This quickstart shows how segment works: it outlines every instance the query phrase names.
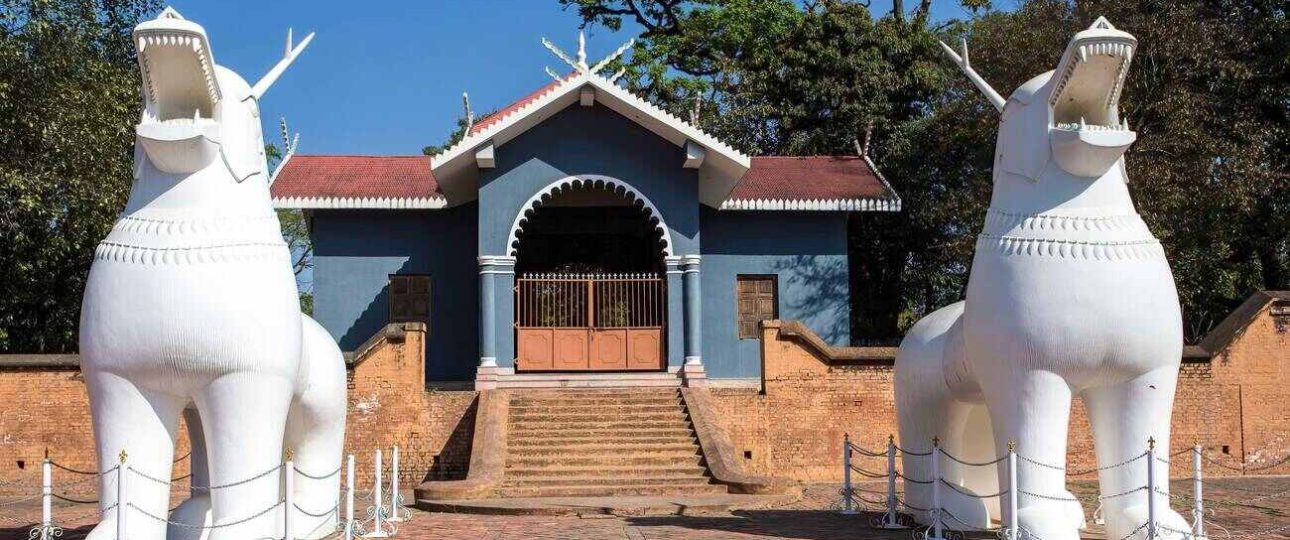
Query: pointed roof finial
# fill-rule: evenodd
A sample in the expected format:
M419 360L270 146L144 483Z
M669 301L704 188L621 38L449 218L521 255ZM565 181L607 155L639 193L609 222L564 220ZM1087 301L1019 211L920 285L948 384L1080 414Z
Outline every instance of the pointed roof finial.
M172 7L168 6L158 15L157 19L162 19L166 18L173 19L184 20L184 17L176 10Z
M1099 16L1090 27L1090 29L1104 29L1113 30L1116 28L1103 16Z
M585 38L585 34L581 29L579 32L579 40L578 42L579 46L577 54L577 65L584 72L589 69L586 61Z

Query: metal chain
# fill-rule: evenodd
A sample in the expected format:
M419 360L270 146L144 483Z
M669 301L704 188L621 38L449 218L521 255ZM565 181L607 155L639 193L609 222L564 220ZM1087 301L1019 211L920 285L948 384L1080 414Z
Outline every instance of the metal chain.
M942 455L953 461L963 465L977 467L995 465L1007 459L1007 455L1002 456L991 461L985 462L971 462L963 460L955 456L944 450L941 450Z
M900 471L896 471L895 474L897 477L905 480L912 483L922 485L929 485L934 483L934 480L930 480L922 481L910 478L906 476Z
M989 532L995 532L999 530L999 527L989 528L982 528L971 525L958 518L951 512L947 509L940 507L938 515L944 514L970 531Z
M1023 462L1029 463L1037 466L1053 470L1062 471L1066 470L1065 466L1061 466L1053 465L1034 460L1030 458L1024 456L1020 454L1017 454L1018 459L1019 459Z
M871 478L887 478L887 474L883 473L876 473L862 469L852 464L851 469L854 473L855 472L864 477Z
M171 521L148 512L131 503L127 503L127 507L135 510L140 513L157 521L176 526L192 530L211 530L224 528L242 524L263 516L283 505L285 501L280 500L272 506L262 511L248 517L235 521L216 525L204 526L200 526Z
M906 455L918 457L930 456L934 452L930 451L923 453L910 451L906 449L899 446L894 447L901 453Z
M337 475L342 471L343 465L330 473L323 475L316 476L305 472L293 465L295 472L299 475L312 480L324 480Z
M1117 468L1125 466L1144 458L1148 455L1147 451L1143 453L1115 464L1067 473L1071 476L1078 476Z
M10 506L40 498L43 494L37 493L37 494L30 496L9 501L4 502L0 502L0 506Z
M1019 489L1018 493L1042 499L1065 502L1078 502L1078 499L1073 497L1066 497L1050 495L1035 493Z
M53 498L55 498L66 502L78 504L96 504L100 502L99 500L83 500L70 498L59 494L51 494Z
M896 499L898 503L902 506L911 510L923 512L931 511L929 510L931 509L918 507L910 504L902 498L898 497Z
M330 509L318 514L312 513L304 509L294 502L293 507L298 511L310 517L317 518L321 518L337 512L340 506L339 502Z
M941 483L949 487L953 490L969 498L986 499L1000 497L1009 493L1009 490L1003 490L997 493L989 495L979 495L968 492L957 486L941 478Z
M101 472L80 470L68 467L60 464L52 460L49 461L52 466L61 470L75 474L84 475L93 475L102 476L114 472L119 469L120 465L115 466L107 470Z
M1136 488L1112 495L1104 496L1099 496L1098 499L1102 501L1113 499L1125 496L1140 491L1146 490L1147 486L1143 485Z
M191 490L211 491L233 487L249 483L279 471L284 467L281 463L271 469L249 478L242 480L219 485L209 486L191 486Z

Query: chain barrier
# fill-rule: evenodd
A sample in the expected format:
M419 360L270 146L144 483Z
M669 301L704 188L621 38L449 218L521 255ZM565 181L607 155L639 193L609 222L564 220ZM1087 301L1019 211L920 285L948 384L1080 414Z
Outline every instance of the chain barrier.
M944 485L949 487L953 490L969 498L982 499L986 499L1005 496L1011 491L1007 490L1002 490L996 493L988 495L978 495L965 490L941 478L940 482Z
M278 472L283 468L283 464L279 464L271 469L249 478L242 480L218 485L208 486L191 486L191 489L197 491L214 491L244 485L274 473Z
M979 467L996 465L1006 460L1007 456L1006 454L996 459L985 462L972 462L961 459L942 449L941 454L952 461L966 466Z
M55 468L74 474L81 475L86 475L103 476L115 472L119 469L119 465L113 467L102 472L81 470L62 465L50 459L49 464Z
M304 472L299 467L294 467L294 471L300 476L313 480L325 480L340 474L340 473L344 467L343 465L333 471L324 475L314 475Z
M293 503L293 506L296 510L309 517L318 518L323 518L339 511L340 505L339 501L335 506L321 513L312 513Z
M167 524L191 530L216 530L243 524L263 516L283 506L285 501L280 499L277 503L253 515L238 520L225 523L210 525L194 525L186 523L172 521L166 518L157 516L131 503L127 503L127 508L133 509L137 512L154 520Z
M1125 491L1111 495L1098 497L1099 501L1104 501L1118 498L1122 497L1141 491L1148 489L1145 485Z
M1227 470L1244 473L1257 472L1270 469L1275 468L1290 462L1290 453L1284 457L1273 463L1259 466L1254 468L1249 467L1244 464L1238 466L1234 466L1223 463L1213 458L1208 455L1202 454L1202 459L1211 464Z

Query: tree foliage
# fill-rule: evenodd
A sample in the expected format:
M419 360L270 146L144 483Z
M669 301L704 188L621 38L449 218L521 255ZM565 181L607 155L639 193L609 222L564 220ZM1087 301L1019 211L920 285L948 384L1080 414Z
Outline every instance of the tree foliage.
M0 2L0 312L0 351L47 352L74 350L82 291L95 246L107 233L128 196L132 174L132 127L138 120L140 101L131 32L140 17L160 7L154 0L4 0Z
M994 11L982 0L961 2L975 15L969 20L931 23L926 1L907 9L897 0L891 13L876 18L865 3L828 0L804 3L732 0L559 0L565 7L576 8L585 23L619 30L629 21L643 30L631 57L620 62L628 86L676 113L692 112L702 102L697 119L702 126L751 154L833 154L854 152L855 141L871 131L870 152L904 200L904 210L898 214L860 213L849 224L854 336L860 339L896 336L924 313L963 297L974 243L988 203L997 113L939 52L936 40L970 39L974 66L1004 95L1029 78L1054 68L1070 37L1101 14L1140 39L1121 106L1140 139L1127 155L1132 190L1139 210L1167 248L1178 284L1189 339L1196 339L1254 289L1290 287L1290 147L1290 83L1285 60L1290 57L1286 3L1268 0L1094 1L1026 0L1011 12Z

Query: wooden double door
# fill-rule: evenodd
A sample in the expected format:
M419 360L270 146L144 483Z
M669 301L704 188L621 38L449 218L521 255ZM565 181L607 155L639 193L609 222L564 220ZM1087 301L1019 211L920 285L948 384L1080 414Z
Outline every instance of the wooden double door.
M643 274L539 274L519 277L515 290L516 365L517 371L613 371L660 370L665 368L666 286L662 276Z

